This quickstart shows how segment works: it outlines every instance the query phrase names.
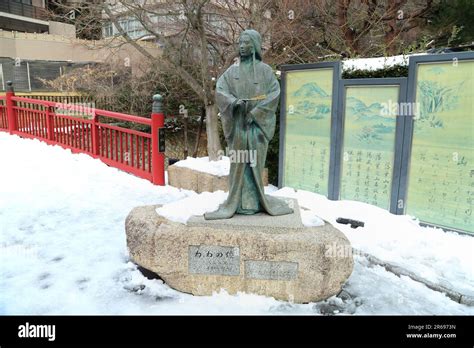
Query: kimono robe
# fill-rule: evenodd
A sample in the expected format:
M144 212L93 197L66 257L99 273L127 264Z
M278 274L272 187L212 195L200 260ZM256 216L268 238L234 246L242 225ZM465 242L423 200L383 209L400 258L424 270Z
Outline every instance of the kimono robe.
M262 177L269 143L275 132L276 119L275 112L279 103L280 87L270 66L254 58L253 60L242 62L238 65L233 65L226 70L217 81L216 92L216 100L221 116L224 134L229 149L235 151L244 150L256 152L256 165L251 167L251 163L242 163L238 161L231 161L229 180L229 194L226 202L221 205L217 211L205 214L205 219L224 219L232 217L235 213L242 214L254 214L262 211L272 215L281 215L293 213L293 211L284 200L264 194L264 188ZM236 106L237 99L250 99L261 96L261 100L248 100L244 109ZM247 126L247 117L251 117L253 121Z

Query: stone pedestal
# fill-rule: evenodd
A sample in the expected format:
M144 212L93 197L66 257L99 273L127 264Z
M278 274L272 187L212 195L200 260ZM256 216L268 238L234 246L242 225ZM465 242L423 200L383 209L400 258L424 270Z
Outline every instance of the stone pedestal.
M219 190L228 191L228 176L220 176L198 171L190 168L173 165L168 166L168 184L171 186L194 191L198 193L207 192L214 192ZM268 186L268 171L265 167L263 174L263 180L264 186Z
M190 218L187 225L170 221L154 212L158 206L144 206L134 208L126 219L127 244L132 260L141 266L158 274L170 287L183 292L198 295L210 295L223 289L232 294L239 292L253 293L273 297L277 299L302 303L320 301L338 293L353 270L353 262L350 243L342 233L327 223L319 227L304 227L301 223L298 206L296 204L294 214L277 217L262 214L250 216L236 215L233 219L206 221L202 216Z

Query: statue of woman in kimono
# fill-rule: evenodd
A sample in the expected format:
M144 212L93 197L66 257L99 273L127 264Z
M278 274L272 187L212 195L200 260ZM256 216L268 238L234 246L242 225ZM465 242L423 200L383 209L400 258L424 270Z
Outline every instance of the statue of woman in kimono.
M227 199L216 211L203 215L207 220L231 218L235 213L248 215L263 212L276 216L293 213L293 209L283 200L276 197L265 195L262 174L264 167L269 143L274 135L276 120L275 112L279 101L280 89L271 67L262 62L261 37L256 30L246 30L241 33L239 43L240 61L239 65L231 65L218 79L216 87L216 101L220 112L224 133L229 149L236 155L231 162L229 180L229 194ZM255 163L250 163L249 158L256 159Z

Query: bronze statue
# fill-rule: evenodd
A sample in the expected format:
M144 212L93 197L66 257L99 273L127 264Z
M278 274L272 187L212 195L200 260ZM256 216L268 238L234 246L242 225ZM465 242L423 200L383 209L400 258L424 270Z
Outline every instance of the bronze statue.
M276 122L275 112L279 103L280 89L279 84L270 66L262 62L261 36L256 30L246 30L241 33L239 43L240 63L229 67L218 79L216 89L216 100L220 113L225 137L229 148L236 155L231 162L229 180L229 194L227 199L216 211L203 215L207 220L231 218L235 213L251 215L260 212L265 212L273 216L293 213L293 209L283 200L272 196L265 195L262 174L264 167L269 143L274 135ZM251 162L249 158L254 158L256 162Z

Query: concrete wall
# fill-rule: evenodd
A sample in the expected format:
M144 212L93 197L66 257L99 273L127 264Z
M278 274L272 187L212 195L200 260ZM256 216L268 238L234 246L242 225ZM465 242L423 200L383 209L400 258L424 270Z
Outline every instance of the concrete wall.
M33 6L45 8L45 0L32 0L32 4Z
M68 38L72 38L74 39L76 38L76 34L75 27L74 25L58 22L53 21L49 21L49 34L54 35L61 35Z
M81 62L105 62L121 64L131 67L132 73L139 74L147 61L134 47L129 44L116 40L113 45L108 41L103 40L99 41L91 41L74 39L63 36L56 35L10 32L0 30L0 57L18 58L22 60L47 60ZM154 44L142 42L141 45L154 56L158 57L161 53L160 49Z

